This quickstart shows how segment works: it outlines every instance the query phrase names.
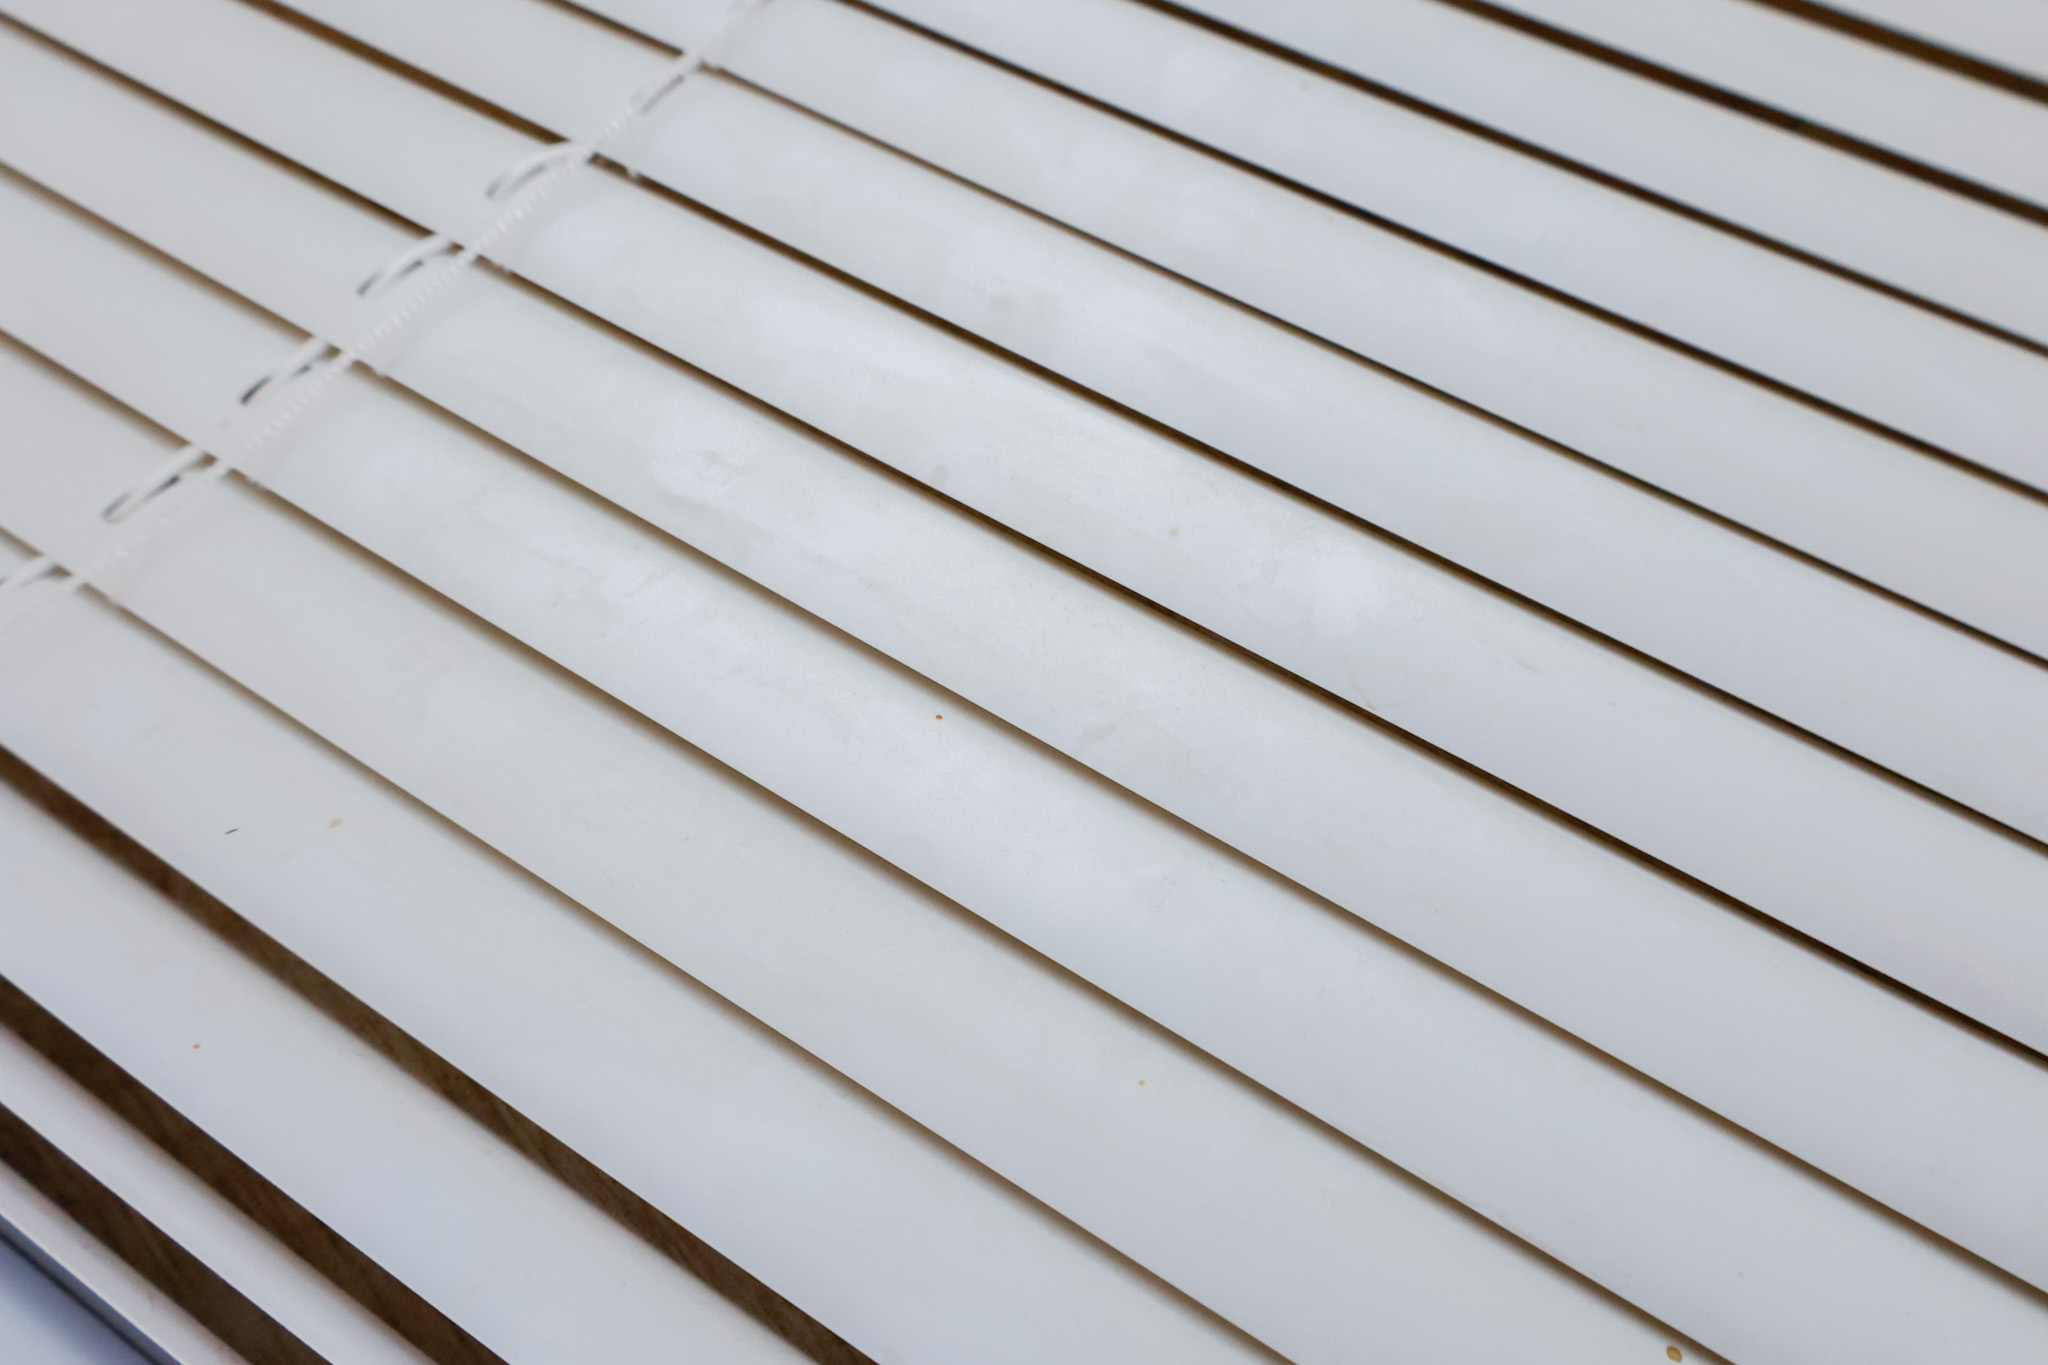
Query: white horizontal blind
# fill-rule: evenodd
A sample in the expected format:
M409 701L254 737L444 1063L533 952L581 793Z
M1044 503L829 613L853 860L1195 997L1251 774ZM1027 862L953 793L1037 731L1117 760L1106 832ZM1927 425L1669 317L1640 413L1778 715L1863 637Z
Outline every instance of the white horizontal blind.
M1191 997L1186 1004L1175 1004L1164 1011L1143 988L1125 979L1108 977L1104 973L1118 973L1118 955L1091 951L1067 929L1057 937L1049 937L1036 897L1020 905L1002 889L1005 879L988 875L1017 855L1006 851L1002 841L992 841L987 830L959 822L946 805L918 801L914 770L905 771L907 800L916 803L897 807L879 803L875 783L878 775L896 768L901 758L928 748L930 740L919 736L932 734L933 728L919 719L886 737L875 749L849 754L849 770L838 795L830 787L820 788L816 749L801 745L784 754L774 753L774 746L786 746L794 736L790 728L812 703L762 694L768 708L756 718L730 711L730 702L719 702L715 692L706 693L679 707L665 699L661 691L645 680L635 681L616 664L595 667L588 652L565 653L559 645L550 650L556 657L594 678L605 680L622 696L642 698L641 707L657 717L673 717L670 722L682 733L708 745L713 751L739 764L742 769L765 780L775 789L844 830L855 834L872 847L958 897L963 903L997 919L1000 924L1098 980L1116 980L1116 992L1186 1032L1192 1026L1182 1021L1201 1016L1188 1013L1191 1007L1199 1009ZM1063 834L1063 828L1107 823L1103 817L1076 817L1066 827L1047 823L1037 811L1071 805L1074 798L1059 796L1057 787L1048 785L1037 794L1014 803L1000 822L1006 840L1014 844L1021 830L1043 825L1045 853L1033 854L1032 866L1056 858L1052 850L1065 843L1069 861L1077 857L1070 835ZM1202 1024L1194 1035L1220 1054L1251 1067L1253 1074L1272 1083L1291 1065L1285 1057L1262 1056L1255 1064L1232 1042L1229 1029L1220 1030L1213 1024ZM462 600L477 601L476 593L487 592L495 571L475 569L426 570L417 558L408 561L415 570ZM1099 888L1105 878L1113 876L1119 848L1127 857L1133 832L1128 824L1118 826L1116 834L1101 844L1099 868L1075 883L1068 895L1085 895L1091 882ZM1813 1038L1813 1046L1839 1048L1839 1044L1828 1044L1813 1033L1812 1023L1789 1016L1774 1024L1771 1013L1759 1011L1753 999L1748 1008L1763 1036L1770 1035L1781 1053L1786 1032ZM111 288L110 301L151 294L147 285L131 279L121 281L120 269L103 264L62 272L66 278L107 280ZM918 845L907 845L892 831L906 828L949 830L944 843L963 856L959 862L935 864L930 853ZM1688 1065L1677 1060L1682 1054L1666 1049L1662 1054L1643 1052L1639 1045L1628 1054L1652 1063L1655 1074L1677 1082L1684 1073L1670 1068ZM1332 1057L1341 1055L1346 1045L1337 1041L1358 1032L1359 1024L1344 1025L1303 1015L1303 1023L1333 1040ZM853 715L839 714L817 731L821 744L830 737L842 746L849 743L845 736L858 721ZM1259 1017L1285 1018L1300 1008L1272 997L1247 1002ZM707 645L699 644L663 668L662 677L668 686L695 662L692 656L704 657ZM1299 973L1315 970L1308 965L1325 954L1309 940L1303 940L1300 960L1283 975L1276 973L1276 979L1299 979ZM48 316L83 320L93 317L98 310L83 304L77 295L67 304L53 305ZM913 719L932 709L948 704L942 696L921 701L911 696L892 709ZM1798 998L1802 993L1825 988L1817 984L1826 977L1809 974L1798 979L1809 983L1800 990L1787 992L1784 1003L1810 1016L1810 1002ZM692 718L707 716L706 707L720 708L732 723L715 732L693 727ZM1727 965L1719 975L1728 988L1744 976L1737 962L1756 958L1756 949L1749 949L1749 959L1738 956L1726 959ZM874 683L854 684L849 681L836 683L825 690L832 695L852 696L873 690ZM54 334L45 331L38 334L45 345L64 355L79 354L79 343L66 344L51 339ZM1879 1120L1874 1115L1870 1124L1895 1132L1912 1119L1903 1112ZM2008 1204L2010 1190L2002 1183L1995 1183L1987 1193L1987 1206ZM1882 1082L1875 1087L1873 1097L1917 1091L1920 1087ZM146 311L167 319L176 317L176 304L162 299ZM439 522L427 543L446 545L454 542L445 522ZM496 609L492 611L498 620L530 640L543 641ZM616 628L610 633L619 638L636 637L658 624L651 616L642 630ZM1263 947L1250 940L1237 951L1269 956L1274 950L1269 942ZM956 583L960 582L959 562L946 565L933 564L933 572L949 573ZM1014 618L1020 608L1012 602L991 603L991 609ZM58 238L46 237L43 252L64 253L65 247ZM1208 936L1229 932L1227 924L1220 919L1200 932ZM823 665L809 664L793 669L798 676L815 677ZM1307 1101L1314 1092L1283 1084L1283 1092ZM1785 1141L1790 1131L1773 1123L1764 1129L1775 1139ZM166 347L191 324L172 324L164 342ZM296 479L287 479L282 472L272 476L280 488L289 490L298 486ZM1680 967L1674 958L1670 971L1688 971L1698 980L1700 963ZM175 408L152 407L169 422L179 422ZM758 651L763 631L758 625L745 633L756 642L750 647ZM1354 1126L1353 1130L1384 1150L1384 1140ZM490 328L491 335L504 338L511 331L502 321ZM409 494L399 499L401 505L418 507L418 495ZM1133 941L1132 950L1142 952L1148 946L1156 948L1156 938L1149 945L1143 940ZM1723 952L1743 953L1739 939L1730 941ZM1312 1103L1325 1116L1343 1121L1326 1106ZM1871 1021L1858 1026L1858 1030L1882 1029L1873 1016ZM1483 804L1459 819L1467 823L1485 808ZM743 738L747 726L756 727L760 739ZM955 712L955 721L972 723L974 717ZM407 456L407 469L417 469L418 456ZM927 530L912 533L915 539L929 539L933 533ZM957 744L957 725L949 734L948 745ZM35 288L25 280L21 283L25 294L33 294ZM1869 1050L1880 1055L1896 1049L1881 1046ZM1825 1063L1829 1070L1841 1071L1842 1062ZM1418 1142L1415 1149L1418 1154L1428 1149L1428 1142ZM391 478L404 479L410 475L395 469ZM175 391L207 388L202 382ZM648 514L660 516L659 506L650 505ZM1343 997L1357 992L1332 987ZM1768 1056L1768 1049L1759 1045L1756 1056ZM1270 938L1271 928L1260 928L1260 936ZM461 572L461 581L445 576L450 572ZM1701 948L1695 939L1691 951L1697 957ZM649 595L644 591L635 595L644 603ZM361 480L350 479L349 487L359 487ZM957 770L958 758L945 760ZM1445 1183L1432 1166L1431 1175ZM1834 1142L1838 1148L1856 1144ZM1617 910L1627 902L1617 899ZM1220 715L1230 708L1224 706L1216 713ZM1992 1089L2007 1088L2001 1084L1993 1084ZM1800 1151L1815 1151L1801 1144ZM346 468L343 463L325 467ZM1727 1081L1707 1083L1725 1086ZM1754 1087L1754 1076L1746 1083ZM1672 940L1674 947L1684 939ZM175 393L166 399L175 402ZM366 538L376 541L375 533ZM1069 608L1070 617L1077 608Z
M873 1358L1700 1358L1776 1360L2036 1352L2047 1339L2048 1087L2039 1060L1912 999L1894 981L2039 1048L2048 673L1867 583L2038 650L2041 501L1826 415L872 14L823 0L768 0L717 35L713 73L556 6L306 2L301 11L484 102L472 109L230 0L9 7L61 43L0 31L0 225L21 248L0 267L0 384L17 419L0 457L0 527L118 601L132 619L30 574L0 596L8 745L592 1162ZM1766 532L1763 541L1411 387L1271 319L1298 322L1376 362L1405 334L1328 285L1368 261L1390 281L1413 261L1515 323L1509 376L1467 365L1456 397L1547 393L1546 423L1633 435L1593 455ZM1102 99L1133 69L1046 48L1021 10L933 3L913 17ZM1221 74L1314 86L1284 60L1136 6L1074 6L1073 33L1169 37ZM679 44L735 17L719 5L615 6L611 16ZM360 802L385 812L339 862L307 853L316 808ZM205 831L259 791L303 832L227 846ZM491 106L557 136L594 137L635 172L568 168ZM246 468L149 496L179 439ZM1489 332L1418 294L1408 316L1449 356ZM1797 477L1738 450L1755 422L1821 462ZM1677 403L1747 414L1673 457ZM399 321L375 379L320 360ZM1143 116L1228 147L1237 124L1183 120L1171 83ZM507 1359L547 1349L539 1304L494 1337ZM82 55L218 121L256 150L90 68ZM1861 287L1782 258L1809 302ZM395 896L374 934L321 908ZM1926 190L1830 151L1846 183ZM1246 124L1270 135L1306 108L1277 99ZM580 1040L553 1059L511 1041L535 1030ZM450 238L519 278L449 264ZM1943 257L1908 231L1899 269ZM2033 227L1981 250L2038 250Z
M1105 912L1115 905L1103 896L1102 884L1115 874L1114 851L1151 846L1148 858L1209 865L1180 875L1183 881L1224 883L1227 899L1241 907L1257 886L1187 847L1176 853L1168 842L1110 804L1091 803L1051 772L1005 803L1000 840L981 824L960 823L945 804L920 799L919 786L932 774L1005 764L1017 782L1026 756L1001 744L998 730L979 740L983 722L943 693L924 691L898 697L870 670L853 671L813 644L780 668L764 669L764 649L791 649L802 637L778 647L767 643L788 631L738 596L713 609L703 596L710 584L670 608L651 610L671 590L646 585L603 611L616 619L604 634L616 639L646 640L673 637L682 650L662 660L657 675L647 675L647 661L628 654L609 659L593 651L585 631L564 635L561 626L538 624L518 599L494 605L479 598L500 575L520 573L512 563L492 560L493 548L464 527L459 506L495 483L490 499L506 510L522 503L531 509L515 519L523 524L547 515L544 490L523 492L501 472L478 484L477 477L435 472L423 461L434 437L424 430L405 440L402 412L367 424L351 423L347 434L362 451L386 443L398 458L384 476L366 481L352 476L333 490L302 494L303 481L280 466L269 477L281 491L298 496L342 525L369 526L369 510L347 511L333 499L339 495L359 498L362 488L382 485L425 537L406 545L376 531L358 532L435 585L459 599L479 603L502 624L640 706L805 806L957 895L960 900L1135 1002L1290 1094L1301 1098L1385 1152L1393 1143L1411 1168L1420 1168L1440 1184L1507 1207L1518 1189L1535 1188L1523 1179L1513 1188L1472 1182L1499 1180L1484 1170L1524 1158L1509 1148L1473 1154L1480 1170L1445 1161L1433 1149L1466 1121L1449 1112L1435 1128L1402 1137L1348 1106L1332 1110L1326 1097L1343 1093L1331 1083L1340 1075L1359 1076L1355 1037L1411 1033L1427 1017L1446 1018L1446 1010L1474 1014L1473 1008L1425 995L1386 1018L1330 1016L1328 1005L1310 1009L1316 1000L1349 1002L1352 1009L1374 1001L1387 1008L1391 990L1412 996L1425 982L1400 983L1398 959L1344 969L1339 964L1358 949L1321 928L1319 915L1294 930L1299 947L1283 956L1272 936L1291 925L1290 908L1278 903L1253 936L1236 945L1233 953L1263 961L1265 974L1296 992L1309 979L1326 978L1329 984L1305 1001L1263 991L1242 995L1253 983L1234 986L1246 1014L1269 1021L1276 1037L1248 1047L1234 1016L1216 1012L1184 984L1133 977L1125 963L1168 950L1212 984L1230 980L1229 952L1219 954L1209 943L1234 931L1221 902L1200 921L1166 937L1152 924L1133 922L1124 945L1101 940L1108 924L1096 923L1092 944L1073 927L1046 919L1044 886L1022 903L1000 891L1002 868L1013 865L1016 875L1028 875L1027 869L1080 855L1072 831L1099 825L1114 836L1101 842L1098 869L1064 894L1085 897L1093 880L1096 905ZM110 299L142 304L136 320L162 319L167 328L161 359L168 359L173 339L184 338L188 360L198 356L192 341L221 333L224 319L209 326L191 302L181 318L177 299L152 289L148 280L124 275L119 263L103 261L60 272L63 279L100 281L111 289ZM1526 1048L1479 1009L1472 1023L1499 1039L1487 1050L1502 1053L1497 1071L1477 1077L1459 1108L1467 1116L1490 1104L1496 1113L1514 1074L1530 1065L1518 1059ZM1709 1133L1690 1132L1678 1114L1665 1121L1676 1150L1696 1153L1676 1160L1670 1176L1613 1201L1621 1207L1639 1206L1648 1212L1667 1196L1660 1191L1684 1185L1675 1172L1694 1168L1716 1148ZM1590 1074L1576 1103L1532 1112L1513 1128L1523 1145L1539 1125L1555 1129L1558 1152L1575 1146L1571 1131L1602 1093L1599 1076ZM1471 1066L1456 1056L1412 1052L1390 1054L1377 1065L1397 1068L1381 1077L1380 1087L1457 1074ZM622 537L630 544L630 533L619 527L606 536L601 523L579 533L556 511L547 539L560 548L582 538L591 547L577 557L616 555ZM969 855L957 864L939 864L889 833L891 826L945 831L945 843ZM813 723L805 714L818 705L815 698L787 694L777 675L830 680L820 690L841 703ZM1562 1210L1518 1217L1516 1223L1546 1247L1557 1242ZM758 713L732 709L734 697L721 698L715 682L728 676L755 679L739 696L760 695ZM1324 1075L1300 1071L1303 1034L1330 1040ZM835 784L821 785L818 779L833 777L829 761L821 774L818 754L836 746L847 750L847 771ZM691 697L671 699L678 682L709 664L712 686L693 685ZM1986 1076L1977 1104L1996 1102L1999 1091L2025 1078ZM906 718L878 734L859 718L864 709ZM1587 1160L1584 1180L1602 1185L1617 1168L1612 1161ZM934 736L942 732L924 714L940 707L948 714L943 747L927 759ZM65 313L80 320L100 316L99 310L75 294ZM595 607L590 587L565 593L566 583L546 594ZM294 453L312 469L347 469L349 463ZM41 237L43 259L66 255L64 238ZM632 555L644 564L662 551L650 543ZM678 562L655 578L673 580L688 569ZM752 658L731 654L730 640L743 639ZM395 422L400 424L390 439L365 434ZM132 381L110 384L149 403ZM1199 911L1200 905L1182 897L1178 909L1183 916ZM49 344L50 331L29 327L25 334ZM2009 1198L2009 1187L2000 1184L1987 1203ZM1883 1121L1893 1129L1911 1116L1901 1113ZM435 563L421 557L427 545L436 546ZM449 546L465 547L453 559L443 559ZM1059 821L1047 821L1047 811L1064 811ZM906 769L902 761L914 755L922 761ZM1967 1066L1971 1057L1965 1051L1953 1060ZM1865 1027L1886 1027L1875 1015ZM1716 1215L1699 1209L1693 1221ZM643 581L649 570L643 567L633 577ZM478 493L459 492L466 483ZM1034 842L1024 836L1042 830Z

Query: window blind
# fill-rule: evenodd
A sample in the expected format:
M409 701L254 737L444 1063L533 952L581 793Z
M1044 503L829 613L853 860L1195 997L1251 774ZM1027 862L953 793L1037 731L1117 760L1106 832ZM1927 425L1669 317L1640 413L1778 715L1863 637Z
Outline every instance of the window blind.
M569 1182L474 1126L217 935L24 808L8 977L498 1357L925 1359L1950 1358L1955 1349L2027 1353L2047 1337L2044 764L2042 497L2029 486L2035 350L1954 313L2026 334L2024 292L1970 290L2040 250L2031 221L1467 12L1422 4L1217 14L1329 64L1152 5L967 3L552 4L9 0L0 40L0 385L8 411L0 526L22 549L0 601L4 745L589 1167ZM1515 101L1455 112L1736 224L1739 234L1375 93L1338 69L1360 50ZM203 1092L151 1040L200 1017L273 1045ZM387 1205L337 1194L299 1166L351 1085L351 1157ZM1575 69L1626 130L1566 146ZM592 1180L708 1250L709 1270L606 1207ZM427 1188L454 1221L428 1250L410 1198ZM1803 181L1774 195L1741 148ZM106 949L156 944L117 976Z

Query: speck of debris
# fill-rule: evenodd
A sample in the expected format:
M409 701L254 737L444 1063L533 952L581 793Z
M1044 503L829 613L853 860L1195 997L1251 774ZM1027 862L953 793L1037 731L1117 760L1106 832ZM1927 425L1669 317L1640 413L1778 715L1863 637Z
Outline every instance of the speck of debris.
M341 826L342 820L338 817L337 817L330 820L328 828L333 828Z
M236 832L237 832L239 827L235 827L224 832L224 835L231 835Z
M1684 1359L1682 1350L1675 1345L1667 1347L1667 1358L1674 1362L1679 1362Z
M943 714L935 714L935 719L943 719Z

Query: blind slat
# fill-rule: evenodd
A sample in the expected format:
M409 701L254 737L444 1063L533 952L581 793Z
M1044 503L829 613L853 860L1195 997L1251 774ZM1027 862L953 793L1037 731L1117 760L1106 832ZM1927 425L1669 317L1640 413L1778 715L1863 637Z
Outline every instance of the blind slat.
M1856 153L1835 147L1439 0L1370 0L1340 7L1295 0L1255 7L1211 0L1193 7L1263 32L1406 95L1667 199L2036 342L2048 341L2048 233L2041 226ZM1815 29L1742 0L1688 0L1655 8L1588 0L1520 0L1505 7L1685 70L1700 46L1697 20L1738 10L1765 16L1758 27L1817 36ZM1800 71L1805 84L1847 38L1817 41L1797 60L1760 34L1732 47L1749 63ZM1893 101L1907 93L1916 69L1904 81L1885 71L1880 86ZM1654 34L1649 52L1627 40L1630 33ZM1795 96L1790 111L1811 114Z
M2039 489L2048 490L2048 357L1954 322L1168 16L1133 0L1053 0L1025 9L988 0L894 0L889 10L1306 186ZM1232 5L1230 13L1268 35L1282 33L1275 8ZM1176 71L1200 71L1199 83L1176 82ZM1328 52L1340 64L1366 58Z
M1370 515L1424 483L1487 487L1501 503L1547 478L1546 497L1529 499L1521 523L1548 522L1545 549L1570 541L1580 581L1546 595L1550 603L1780 715L2027 831L2048 836L2048 799L2035 775L2048 765L2048 673L1865 594L1527 445L1232 309L1173 286L1109 254L726 83L678 93L633 157L641 173L912 302L965 325L1231 454ZM524 117L545 118L566 81L521 80L544 52L605 51L605 35L540 6L469 13L466 0L431 0L379 21L358 13L352 30L446 77L489 64L499 74L487 91ZM1520 587L1543 552L1501 536L1498 522L1467 507L1434 540ZM1556 755L1515 767L1442 721L1386 705L1382 713L1525 788L1557 801L1538 767L1570 764ZM1289 646L1254 642L1256 628L1176 602L1180 610L1272 657ZM1292 666L1341 693L1343 670L1302 664L1311 650L1292 642ZM1361 432L1372 432L1370 460L1400 471L1359 479ZM803 414L843 432L845 421L813 401ZM442 34L490 29L490 42L449 44ZM1604 809L1559 803L1620 834ZM444 69L442 55L457 45L464 59ZM1057 311L1018 303L1060 298ZM1929 709L1929 689L1951 700ZM1630 799L1649 784L1635 775Z
M726 60L745 79L1029 207L1857 575L2022 646L2048 655L2048 606L2025 586L2048 575L2048 507L1881 437L1224 162L844 5L778 0L747 25ZM1482 573L1657 650L1570 576L1565 555L1512 558L1471 539L1454 540L1414 497L1373 496L1362 483L1353 502L1334 484L1317 490ZM1459 496L1516 525L1515 540L1565 533L1584 546L1592 533L1576 518L1569 534L1554 529L1557 495L1489 494L1501 475L1461 481ZM958 284L924 303L1018 350L1043 342L1018 309L967 309ZM1670 610L1689 632L1710 629L1683 610L1681 595ZM1046 249L1016 255L1015 274ZM1171 335L1148 344L1179 349L1186 343ZM1076 292L1062 306L1088 307L1088 295ZM1543 517L1516 513L1541 504Z
M325 1359L377 1365L428 1365L428 1358L271 1237L178 1162L142 1136L15 1035L0 1032L0 1104L75 1161L112 1194L204 1263L286 1330ZM242 1360L188 1319L153 1286L120 1273L126 1266L74 1225L72 1254L87 1261L85 1284L94 1289L111 1274L115 1296L108 1301L145 1336L164 1345L178 1365L224 1365ZM42 837L68 839L62 831L44 824ZM20 1179L0 1166L0 1185ZM8 794L9 819L20 819ZM12 1222L13 1207L0 1210Z
M1771 6L1735 0L1675 0L1652 11L1613 0L1508 0L1507 7L1813 122L2032 203L2048 208L2048 169L2038 151L2048 137L2048 106L1892 51ZM2035 0L2010 0L1995 6L1947 0L1931 7L1911 0L1866 0L1832 6L1940 38L1944 29L2005 28L1995 47L1972 54L2017 70L2048 70L2048 27ZM2039 339L2046 320L2038 302L2023 332ZM1984 40L1955 44L1965 52Z
M766 1364L801 1358L733 1307L454 1111L157 895L120 871L9 789L0 789L0 840L10 871L3 966L8 979L332 1227L509 1359L586 1361L592 1349L621 1362L671 1359L677 1342L697 1343L725 1359Z

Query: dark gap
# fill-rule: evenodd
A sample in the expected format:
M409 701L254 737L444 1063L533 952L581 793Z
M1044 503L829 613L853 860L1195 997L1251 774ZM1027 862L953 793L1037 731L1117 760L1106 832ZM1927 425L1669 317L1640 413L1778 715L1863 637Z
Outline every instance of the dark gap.
M2023 98L2048 103L2048 84L2042 80L1857 16L1808 0L1757 0L1761 3L1888 49L1990 85Z
M133 1078L7 980L0 977L0 1024L11 1029L144 1135L181 1162L236 1207L430 1357L444 1365L503 1365L501 1359ZM0 777L14 783L20 765L9 756ZM36 786L25 787L35 800Z
M5 749L0 749L0 780L20 791L100 852L136 876L379 1052L821 1365L873 1365L864 1356L740 1267L558 1140ZM140 1128L437 1360L497 1362L498 1358L190 1124L0 978L0 1021L8 1024ZM424 1335L403 1320L431 1314ZM252 1182L253 1195L239 1195L240 1185ZM311 1241L317 1254L308 1256L300 1243Z
M328 1365L324 1359L15 1114L0 1105L0 1158L71 1218L228 1346L250 1361L286 1365ZM0 978L0 1001L12 990L11 984ZM105 1310L90 1302L86 1307L103 1316Z

